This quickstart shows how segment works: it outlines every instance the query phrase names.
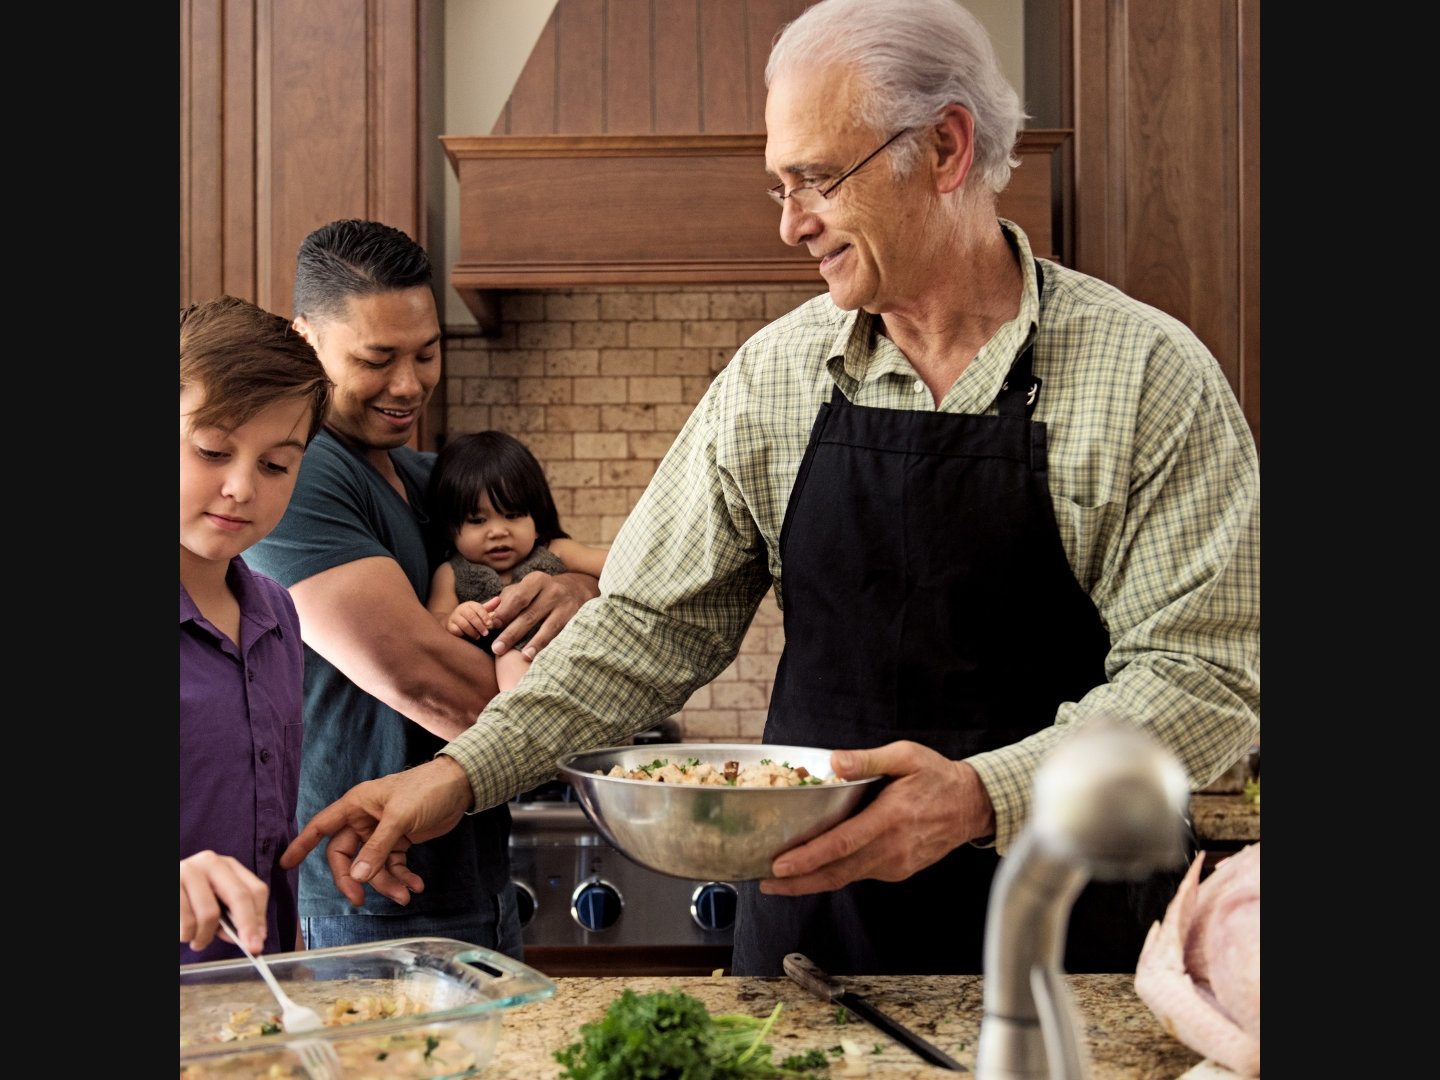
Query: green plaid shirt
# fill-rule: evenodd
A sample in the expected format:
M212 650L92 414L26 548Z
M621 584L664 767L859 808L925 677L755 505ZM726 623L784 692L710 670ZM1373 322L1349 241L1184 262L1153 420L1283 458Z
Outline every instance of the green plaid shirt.
M1053 726L1010 746L970 757L995 806L997 846L1003 854L1027 818L1035 765L1072 724L1093 713L1123 714L1144 725L1179 755L1197 789L1213 780L1251 744L1259 729L1259 483L1257 455L1246 422L1216 361L1185 325L1089 276L1046 264L1043 325L1029 243L1019 228L1005 221L1025 274L1020 314L995 334L945 395L940 412L995 414L1000 385L1020 352L1034 341L1034 370L1045 386L1033 418L1048 425L1050 488L1062 541L1075 576L1093 600L1111 637L1104 684L1058 707ZM520 688L497 696L472 727L444 750L466 769L480 810L552 776L557 758L568 751L613 743L670 715L733 660L760 601L772 582L783 609L785 577L778 544L786 506L817 412L836 384L856 406L929 411L935 404L905 357L865 312L843 312L824 294L767 326L742 346L699 403L611 548L598 599L586 605L537 660Z

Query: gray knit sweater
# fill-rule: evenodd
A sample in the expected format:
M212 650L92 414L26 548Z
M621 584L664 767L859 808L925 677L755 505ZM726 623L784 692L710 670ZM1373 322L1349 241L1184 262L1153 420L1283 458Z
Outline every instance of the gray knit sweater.
M491 568L482 564L469 562L458 553L449 561L455 576L455 593L459 602L473 601L482 603L499 595L503 587L498 574ZM554 576L568 572L564 563L545 546L537 544L529 556L515 566L511 573L512 581L517 582L529 573L538 570Z

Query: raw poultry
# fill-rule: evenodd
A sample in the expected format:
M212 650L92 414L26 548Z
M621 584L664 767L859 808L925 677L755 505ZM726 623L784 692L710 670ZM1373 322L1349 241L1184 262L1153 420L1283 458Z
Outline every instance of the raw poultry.
M1204 856L1197 856L1161 922L1152 926L1137 966L1136 992L1179 1040L1214 1060L1248 1077L1260 1075L1260 846L1255 844L1219 864L1214 874L1201 885L1199 879Z

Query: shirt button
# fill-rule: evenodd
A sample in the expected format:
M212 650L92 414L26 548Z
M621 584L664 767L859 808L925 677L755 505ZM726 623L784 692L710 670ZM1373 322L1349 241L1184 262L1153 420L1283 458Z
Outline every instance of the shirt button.
M925 388L923 381L917 379L913 385L913 390L916 394L922 392Z
M270 755L270 751L267 749L261 749L259 756L262 763L268 762Z
M272 840L267 838L261 843L261 850L262 854L267 854L270 852L272 845Z
M247 669L247 680L253 683L254 675L253 670Z

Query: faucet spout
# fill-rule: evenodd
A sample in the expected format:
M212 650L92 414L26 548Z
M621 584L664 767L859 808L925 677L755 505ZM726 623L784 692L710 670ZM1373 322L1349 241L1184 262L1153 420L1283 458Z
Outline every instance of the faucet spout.
M1031 819L998 870L988 904L985 946L984 1014L977 1054L977 1080L1085 1080L1085 1061L1061 967L1072 904L1090 878L1139 880L1154 870L1183 860L1182 819L1189 797L1185 773L1172 754L1133 727L1096 719L1062 742L1037 771Z

